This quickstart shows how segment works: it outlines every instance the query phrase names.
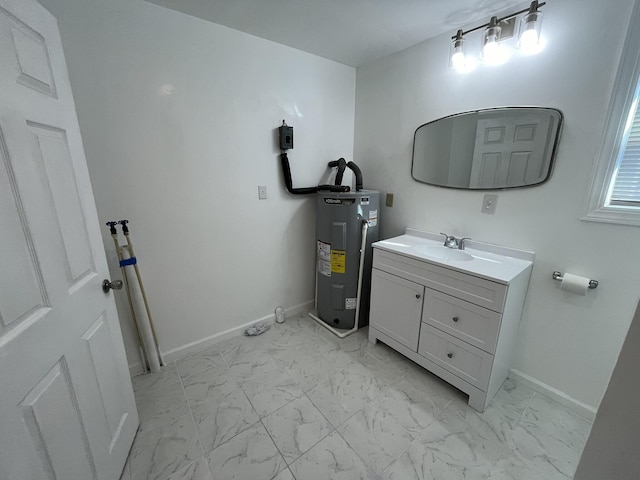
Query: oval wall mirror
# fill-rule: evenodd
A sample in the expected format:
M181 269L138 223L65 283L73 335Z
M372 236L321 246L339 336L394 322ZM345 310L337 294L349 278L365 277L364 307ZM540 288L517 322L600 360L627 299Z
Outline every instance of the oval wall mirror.
M562 122L562 113L557 109L541 107L506 107L471 111L445 117L420 126L415 132L412 165L412 176L415 180L432 185L453 188L486 190L516 188L541 184L550 177L559 139Z

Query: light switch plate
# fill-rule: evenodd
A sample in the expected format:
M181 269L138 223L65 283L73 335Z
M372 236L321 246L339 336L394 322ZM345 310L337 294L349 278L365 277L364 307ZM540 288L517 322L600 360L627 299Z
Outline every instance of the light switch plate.
M496 210L498 199L498 195L490 195L488 194L484 196L482 207L482 213L490 214L494 214Z
M258 188L258 198L261 200L267 199L267 187L265 186L259 185Z

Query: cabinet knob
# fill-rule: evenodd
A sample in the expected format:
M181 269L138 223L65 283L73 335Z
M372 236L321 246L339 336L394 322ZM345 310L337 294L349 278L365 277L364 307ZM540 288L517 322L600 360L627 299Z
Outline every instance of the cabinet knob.
M453 357L453 353L447 353L447 357L451 359Z
M453 316L455 317L452 317L453 322L457 322L459 321L459 317L457 316Z
M421 294L417 294L415 295L416 299L420 299L421 298Z

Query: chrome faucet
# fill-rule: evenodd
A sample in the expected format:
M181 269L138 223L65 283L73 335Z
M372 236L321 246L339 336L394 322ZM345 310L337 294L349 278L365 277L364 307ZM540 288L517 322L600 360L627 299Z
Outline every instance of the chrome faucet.
M441 232L441 234L445 236L444 246L449 248L463 250L465 249L465 240L469 240L472 238L464 237L459 239L454 236Z
M445 247L452 248L459 248L459 244L458 239L455 238L455 236L449 235L445 233L441 232L440 234L445 236L444 245Z

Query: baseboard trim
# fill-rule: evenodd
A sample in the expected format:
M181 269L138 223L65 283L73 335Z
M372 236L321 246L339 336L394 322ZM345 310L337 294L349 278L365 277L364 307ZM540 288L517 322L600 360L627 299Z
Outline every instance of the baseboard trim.
M515 380L530 388L534 391L555 401L566 407L571 411L583 417L588 420L594 421L597 409L573 398L565 393L530 376L516 369L511 369L509 376Z
M138 361L128 365L130 376L133 377L141 374L144 373L144 369L142 364L141 361Z
M163 353L165 363L169 363L194 352L207 348L227 339L243 335L246 328L258 322L264 322L272 325L275 321L275 313L273 313L262 317L204 338L172 349ZM285 309L285 318L297 315L309 311L314 306L314 301L312 300ZM132 376L143 373L142 363L138 361L129 365L129 369Z

